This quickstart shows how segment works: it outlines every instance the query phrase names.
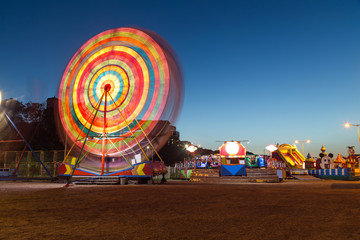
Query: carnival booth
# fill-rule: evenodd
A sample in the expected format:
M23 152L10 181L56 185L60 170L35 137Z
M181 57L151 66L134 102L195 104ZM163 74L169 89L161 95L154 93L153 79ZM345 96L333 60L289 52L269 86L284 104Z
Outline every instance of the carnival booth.
M221 175L224 176L237 176L246 175L246 165L245 160L246 150L244 146L238 141L226 141L220 148L220 155L222 160L221 169Z

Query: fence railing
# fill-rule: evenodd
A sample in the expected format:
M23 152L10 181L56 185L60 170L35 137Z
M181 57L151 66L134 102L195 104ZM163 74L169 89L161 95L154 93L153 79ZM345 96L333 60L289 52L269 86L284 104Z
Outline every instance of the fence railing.
M22 155L22 151L4 151L0 153L0 168L6 168L15 169L19 165L17 173L18 177L49 177L45 170L39 162L35 157L31 151L25 151ZM59 163L63 162L64 156L64 151L57 150L59 151L35 151L35 153L43 163L50 173L54 176L58 176L58 171Z

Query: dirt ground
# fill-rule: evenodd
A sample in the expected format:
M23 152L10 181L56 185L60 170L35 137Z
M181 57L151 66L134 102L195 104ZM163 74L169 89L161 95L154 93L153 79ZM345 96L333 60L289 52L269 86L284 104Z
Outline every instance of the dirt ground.
M356 239L360 239L360 182L328 181L291 181L273 184L267 183L235 184L207 184L171 181L163 185L123 185L101 186L76 186L65 188L64 184L33 182L0 182L0 239L163 239Z

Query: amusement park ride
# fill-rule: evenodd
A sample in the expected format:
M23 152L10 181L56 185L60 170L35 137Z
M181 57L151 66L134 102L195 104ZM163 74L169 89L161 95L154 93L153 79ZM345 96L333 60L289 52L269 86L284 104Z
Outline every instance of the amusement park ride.
M182 76L171 47L161 38L156 34L148 31L131 28L117 28L98 34L85 43L76 53L70 61L63 75L59 90L59 102L60 128L67 143L71 146L64 160L59 169L59 176L67 178L70 183L74 177L88 177L92 178L109 177L151 179L154 175L167 173L158 151L166 142L171 134L172 128L171 124L175 121L182 101ZM157 156L160 162L151 161L153 154Z
M100 33L89 40L77 51L68 64L61 80L58 97L59 131L65 143L65 156L59 168L59 177L67 180L68 187L76 177L77 181L93 179L115 178L119 180L130 179L145 182L158 175L164 176L167 171L164 163L158 152L168 140L174 130L173 126L181 107L183 95L182 75L175 56L169 44L158 35L150 31L131 28L117 28ZM198 175L203 170L204 176L223 177L237 176L238 180L252 175L256 178L265 172L263 179L272 179L278 170L287 171L290 175L303 174L313 175L320 178L349 179L360 179L360 155L355 154L353 146L348 147L348 157L338 156L334 160L332 154L327 154L324 147L321 148L320 158L314 159L309 155L305 158L298 150L296 145L284 144L267 148L271 156L247 154L241 141L224 141L217 155L203 156L195 156L196 146L188 146L187 150L192 153L192 158L175 166L186 179L190 178L192 170L200 169ZM18 133L27 146L53 180L53 177L5 112L0 105L0 110ZM285 176L281 174L275 181ZM154 162L154 156L159 160Z

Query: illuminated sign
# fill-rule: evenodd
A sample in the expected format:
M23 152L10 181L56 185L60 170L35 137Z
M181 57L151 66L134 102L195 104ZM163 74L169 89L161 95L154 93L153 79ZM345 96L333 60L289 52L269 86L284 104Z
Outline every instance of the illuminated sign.
M192 153L196 151L197 149L198 148L193 145L191 145L187 147L186 150Z
M220 148L220 155L223 157L230 158L234 158L245 157L246 151L245 147L238 141L228 141L230 142L225 142Z
M270 152L272 152L278 149L277 148L277 147L273 145L269 145L265 147L267 151L268 150Z

